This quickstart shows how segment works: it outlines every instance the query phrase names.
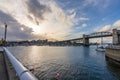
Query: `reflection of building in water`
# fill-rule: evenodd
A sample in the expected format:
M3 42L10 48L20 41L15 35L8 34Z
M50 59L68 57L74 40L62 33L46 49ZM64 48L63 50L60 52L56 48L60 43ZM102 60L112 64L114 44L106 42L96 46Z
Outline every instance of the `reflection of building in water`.
M120 66L119 65L114 63L114 61L108 58L106 58L107 62L107 66L109 70L110 70L112 74L120 79Z

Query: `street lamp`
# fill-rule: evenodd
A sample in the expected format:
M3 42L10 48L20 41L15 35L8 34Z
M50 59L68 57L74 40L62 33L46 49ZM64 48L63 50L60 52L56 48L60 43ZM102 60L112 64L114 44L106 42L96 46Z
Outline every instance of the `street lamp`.
M4 45L6 46L6 40L7 28L7 24L5 22L5 29L4 40L5 41Z

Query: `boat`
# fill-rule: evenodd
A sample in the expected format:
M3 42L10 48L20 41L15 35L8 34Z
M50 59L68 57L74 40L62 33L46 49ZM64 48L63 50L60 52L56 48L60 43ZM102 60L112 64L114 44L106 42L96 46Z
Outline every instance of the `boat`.
M101 36L101 43L98 45L97 46L96 51L105 52L105 47L108 45L104 44L103 43L103 38Z
M105 46L103 45L97 45L96 51L99 51L104 52L105 50Z

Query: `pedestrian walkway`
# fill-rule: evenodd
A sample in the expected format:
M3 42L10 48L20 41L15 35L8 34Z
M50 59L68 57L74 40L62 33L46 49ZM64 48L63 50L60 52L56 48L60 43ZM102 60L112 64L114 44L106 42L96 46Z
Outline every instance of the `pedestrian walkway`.
M8 78L5 66L3 55L1 51L0 52L0 80L8 80Z
M0 46L0 80L19 80L18 76L16 74L15 70L10 62L8 58L4 53L3 55L3 50Z

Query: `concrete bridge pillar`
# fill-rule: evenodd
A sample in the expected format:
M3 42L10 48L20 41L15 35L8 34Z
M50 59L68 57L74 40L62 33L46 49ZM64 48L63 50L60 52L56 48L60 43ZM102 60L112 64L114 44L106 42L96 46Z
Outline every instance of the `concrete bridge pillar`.
M113 44L119 44L120 43L119 39L118 30L117 29L113 29L113 35L112 33L113 39Z
M89 39L84 33L83 35L83 45L85 46L89 46Z

